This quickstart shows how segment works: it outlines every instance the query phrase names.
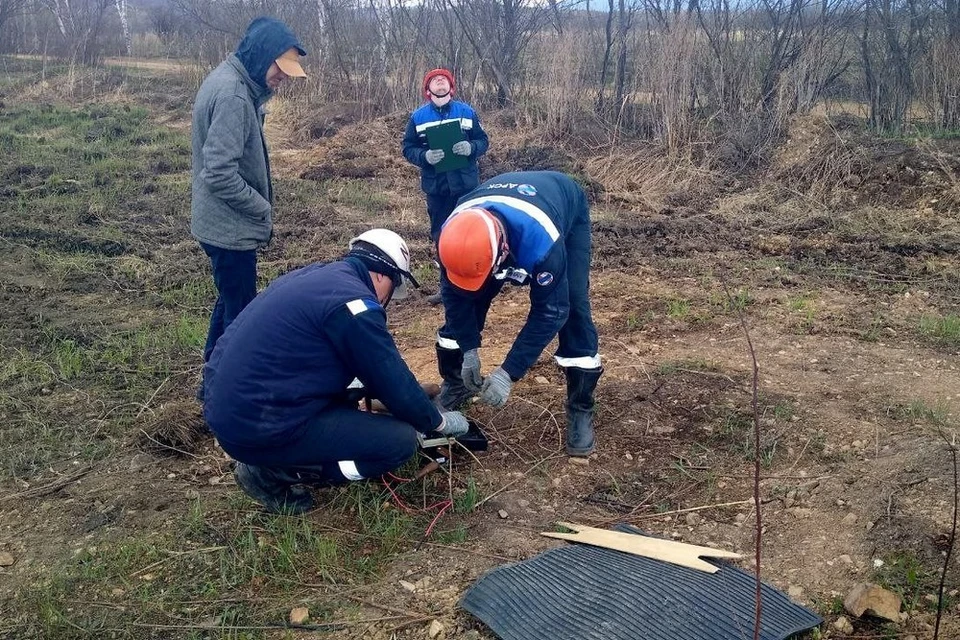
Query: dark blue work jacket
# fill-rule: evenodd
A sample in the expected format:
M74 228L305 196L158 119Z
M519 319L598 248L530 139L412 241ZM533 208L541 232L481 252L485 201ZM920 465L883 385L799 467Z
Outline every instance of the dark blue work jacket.
M358 259L348 258L338 262L311 265L281 276L260 293L239 315L220 338L204 370L205 390L204 417L219 439L242 446L271 446L296 436L308 420L332 404L345 401L347 386L356 378L363 384L368 397L380 399L395 417L412 425L417 430L425 433L439 426L442 418L402 358L387 327L385 310L379 303L367 269Z
M452 294L444 299L448 321L447 326L463 351L479 347L481 343L480 318L486 315L477 313L478 300L489 300L488 288L498 288L504 281L515 285L529 285L531 306L526 322L501 366L515 380L522 378L567 320L570 312L570 269L589 271L588 259L569 262L567 247L571 240L589 247L589 210L585 194L576 181L563 173L547 171L526 171L502 174L487 181L461 198L450 219L463 209L477 207L488 210L499 218L506 230L510 256L497 278L491 276L481 290L473 293L450 287ZM571 233L584 233L584 238L572 238ZM586 286L588 277L575 278Z

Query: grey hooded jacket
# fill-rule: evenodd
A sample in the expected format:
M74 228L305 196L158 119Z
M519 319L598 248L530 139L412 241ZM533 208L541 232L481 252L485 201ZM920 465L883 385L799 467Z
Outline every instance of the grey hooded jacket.
M206 77L198 92L193 112L192 131L192 205L191 234L201 242L229 250L252 250L267 245L272 235L272 188L267 147L263 132L263 105L273 95L269 89L253 81L237 55L231 55Z

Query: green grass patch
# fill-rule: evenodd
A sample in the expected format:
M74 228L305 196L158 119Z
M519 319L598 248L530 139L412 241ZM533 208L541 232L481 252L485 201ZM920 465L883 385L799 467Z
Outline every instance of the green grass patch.
M716 291L711 294L710 299L710 305L717 310L726 313L739 313L745 311L748 306L752 304L755 300L749 289L744 288L731 291L729 297L725 291Z
M267 514L237 490L214 504L196 499L175 517L177 521L163 533L148 533L83 548L46 574L48 579L29 591L15 620L25 637L87 638L109 636L108 630L120 632L116 637L145 637L150 625L207 626L216 637L271 638L271 630L237 630L229 627L274 625L279 629L292 605L308 604L312 622L323 622L352 605L337 595L344 589L362 593L364 584L378 580L384 567L397 553L409 550L420 538L431 515L409 513L397 507L390 493L376 482L364 482L325 491L336 492L326 514L293 517ZM432 539L448 544L462 543L469 538L465 523L446 518ZM410 507L418 506L425 488L420 482L411 482L395 488ZM467 486L467 493L477 500L476 484ZM344 529L331 531L327 525L334 520ZM426 486L429 494L447 483L440 478L436 488Z
M675 360L665 361L658 364L655 371L657 375L666 376L687 371L702 372L719 372L720 368L718 364L700 359L683 359L681 360Z
M944 316L932 315L924 315L920 318L918 327L920 335L936 345L952 348L960 347L960 315L949 314Z
M914 399L904 403L896 403L886 408L887 415L897 420L902 420L927 423L936 426L947 426L949 422L949 407L941 402L931 404L922 399Z
M0 175L5 185L3 200L15 218L25 221L43 220L46 215L52 220L62 220L65 210L82 219L91 215L125 222L129 212L124 205L138 199L152 175L176 172L186 174L189 168L189 138L187 133L157 126L147 108L120 104L82 105L16 103L0 112L0 140L8 151L0 159Z
M649 310L645 312L637 311L632 311L627 314L625 320L625 328L629 331L636 331L641 330L655 321L656 317L653 311Z
M756 446L755 428L753 415L749 411L725 407L716 413L714 420L714 439L731 453L740 456L746 460L753 460L755 456ZM779 449L779 437L775 435L774 430L760 426L760 463L766 468L770 468L777 458ZM776 413L776 409L761 401L760 411L762 416L768 413Z
M681 320L685 320L690 316L691 306L691 302L686 299L672 299L667 301L667 316L672 319Z
M332 179L319 182L326 192L328 200L334 204L343 205L369 213L379 213L389 206L389 200L382 188L371 182L362 180Z
M912 549L887 553L881 557L883 564L875 569L875 579L878 584L900 595L904 610L926 609L935 610L935 606L924 599L924 595L937 592L939 581L939 568L932 565L929 561L922 558ZM953 603L948 601L945 611L952 610Z
M325 622L337 606L337 584L362 584L360 567L370 568L361 548L347 538L346 542L324 531L321 525L307 517L272 516L250 508L226 513L208 509L197 500L181 518L181 526L172 528L170 534L150 534L83 549L47 575L51 578L28 593L21 616L22 630L31 637L70 638L107 637L106 630L120 631L119 637L144 637L150 634L149 625L205 626L218 637L268 638L269 630L231 630L239 626L282 626L291 603L309 602L312 622Z

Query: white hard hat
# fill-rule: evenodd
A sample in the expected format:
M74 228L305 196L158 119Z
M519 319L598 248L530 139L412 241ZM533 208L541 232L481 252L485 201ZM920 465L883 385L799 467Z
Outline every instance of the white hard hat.
M351 251L358 241L363 241L377 248L390 259L399 273L399 283L395 286L392 298L403 299L409 294L408 283L412 282L414 286L419 286L410 272L410 253L406 243L398 234L390 230L382 228L375 228L367 231L352 239L349 244Z

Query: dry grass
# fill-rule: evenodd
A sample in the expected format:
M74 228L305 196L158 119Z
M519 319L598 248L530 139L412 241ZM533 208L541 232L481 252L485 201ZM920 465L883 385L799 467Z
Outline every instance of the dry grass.
M209 437L209 431L202 417L198 403L193 400L179 399L162 404L140 430L140 448L156 455L171 456L181 456L195 452Z

